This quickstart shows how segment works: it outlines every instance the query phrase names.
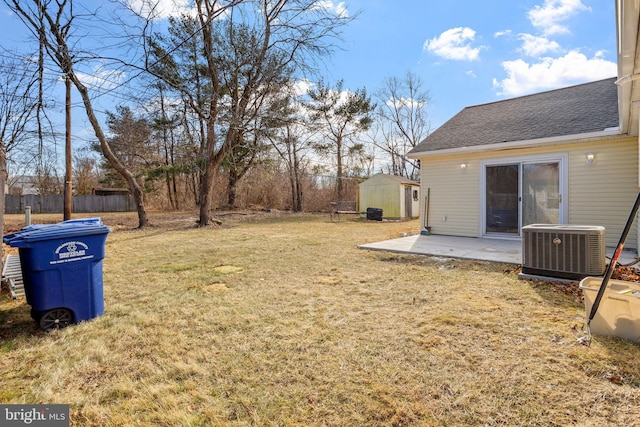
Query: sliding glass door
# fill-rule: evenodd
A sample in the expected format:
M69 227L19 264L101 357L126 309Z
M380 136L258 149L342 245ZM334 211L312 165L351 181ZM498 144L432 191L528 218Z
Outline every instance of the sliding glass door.
M525 161L497 164L485 164L484 175L484 234L491 235L520 236L520 230L522 226L537 223L557 224L561 222L562 214L561 174L562 160L555 160L548 161Z
M522 165L522 226L538 223L551 224L559 224L559 219L561 198L559 180L559 171L560 167L559 162L551 162L549 163L528 163Z
M486 233L496 233L519 234L519 172L520 164L507 164L507 165L486 166Z

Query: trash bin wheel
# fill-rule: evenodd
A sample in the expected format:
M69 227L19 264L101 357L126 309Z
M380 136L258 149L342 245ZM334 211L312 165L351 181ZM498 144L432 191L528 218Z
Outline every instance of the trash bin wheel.
M67 309L63 308L59 308L47 311L41 316L39 320L39 324L42 329L46 331L50 331L54 329L61 329L67 326L72 322L73 318L71 311Z

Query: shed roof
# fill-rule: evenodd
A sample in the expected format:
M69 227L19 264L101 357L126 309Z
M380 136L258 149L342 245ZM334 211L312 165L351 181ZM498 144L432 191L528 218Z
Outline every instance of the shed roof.
M414 185L419 186L420 184L419 182L411 180L405 177L401 176L387 174L381 173L379 173L372 176L366 180L361 183L361 184L365 183L370 180L374 179L389 179L395 181L396 181L401 184Z
M436 130L410 151L411 154L458 148L480 146L510 142L525 141L604 131L619 126L617 90L614 77L607 79L496 102L466 107Z

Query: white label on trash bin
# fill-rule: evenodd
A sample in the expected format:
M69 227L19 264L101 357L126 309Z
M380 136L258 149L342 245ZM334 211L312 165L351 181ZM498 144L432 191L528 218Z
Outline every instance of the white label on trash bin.
M86 255L86 251L88 250L88 245L82 242L78 241L70 241L62 244L56 248L55 253L57 259L50 261L50 264L55 264L90 259L94 257L94 255Z

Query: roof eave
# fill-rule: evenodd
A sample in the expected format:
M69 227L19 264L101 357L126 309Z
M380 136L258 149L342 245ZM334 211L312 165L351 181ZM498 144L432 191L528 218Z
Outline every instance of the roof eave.
M578 143L596 141L610 139L621 139L629 136L616 128L602 131L571 135L535 139L473 146L430 151L424 151L413 153L409 153L407 157L414 159L418 159L428 157L435 157L451 155L492 152L504 150L528 148L558 145L572 143Z

